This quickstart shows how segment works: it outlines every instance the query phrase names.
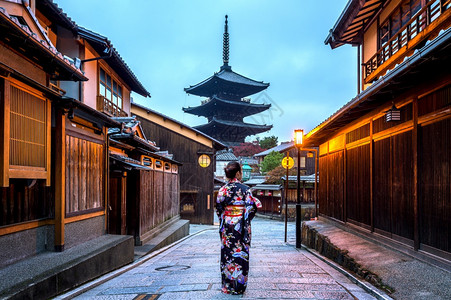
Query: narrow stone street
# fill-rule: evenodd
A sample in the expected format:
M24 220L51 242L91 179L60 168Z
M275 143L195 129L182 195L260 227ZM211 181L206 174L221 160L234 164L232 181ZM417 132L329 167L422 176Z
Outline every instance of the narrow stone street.
M252 224L253 234L250 256L250 270L248 287L244 295L236 296L226 295L220 292L220 281L219 262L220 244L217 226L191 225L192 234L188 238L129 270L79 295L74 299L231 299L235 298L252 299L376 299L336 270L305 250L298 251L294 246L294 223L288 223L288 243L284 243L284 222L255 218ZM71 297L70 293L58 298ZM87 289L89 284L81 288Z

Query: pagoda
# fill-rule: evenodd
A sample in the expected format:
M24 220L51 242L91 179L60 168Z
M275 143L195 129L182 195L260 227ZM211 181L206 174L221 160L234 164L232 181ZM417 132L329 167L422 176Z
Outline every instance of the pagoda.
M184 112L208 118L208 123L194 127L196 129L216 139L229 146L238 145L243 142L247 136L253 135L267 131L271 129L273 125L263 125L246 123L243 121L244 117L250 116L266 110L270 108L271 104L259 104L251 103L249 98L244 98L266 89L270 84L253 80L234 72L229 64L229 48L228 17L226 14L223 44L223 64L220 68L220 71L207 79L195 85L184 89L186 93L208 98L200 102L201 106L183 108Z

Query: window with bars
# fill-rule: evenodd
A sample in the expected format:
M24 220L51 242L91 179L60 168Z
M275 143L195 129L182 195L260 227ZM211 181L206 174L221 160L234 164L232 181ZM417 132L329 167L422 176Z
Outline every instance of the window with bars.
M0 172L0 186L5 187L9 187L11 179L45 179L46 185L50 185L50 165L51 105L50 101L37 91L16 81L0 80L0 95L5 101L1 101L0 114L4 121L2 131L3 137L2 141L3 145L0 149L0 155L2 158L2 166Z
M104 97L115 105L122 110L123 102L123 92L122 87L117 81L113 79L109 73L102 68L100 68L99 77L99 94Z
M427 0L405 0L401 2L400 6L396 8L389 18L382 23L379 28L379 48L383 48L387 43L391 37L395 36L404 25L408 23L415 14L426 4Z
M46 160L47 136L46 132L47 124L47 100L35 96L14 86L11 86L10 111L10 166L22 166L46 168Z

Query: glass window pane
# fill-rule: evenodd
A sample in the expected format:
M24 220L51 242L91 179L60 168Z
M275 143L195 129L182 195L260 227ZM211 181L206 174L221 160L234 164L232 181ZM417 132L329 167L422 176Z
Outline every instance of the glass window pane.
M106 75L107 81L106 82L108 87L111 89L112 85L111 78L108 74Z
M421 0L412 0L411 3L411 15L414 16L421 8Z
M410 21L411 16L410 13L410 1L406 1L402 4L401 11L401 18L402 22L401 26L403 26Z
M100 81L99 88L99 93L100 95L105 96L105 85L101 82Z
M111 89L107 88L106 91L106 98L110 100L112 99Z
M380 30L381 46L388 42L389 38L389 22L387 21L381 26Z
M393 14L392 18L391 31L391 37L392 37L400 30L401 26L401 14L399 9Z
M101 67L100 69L100 80L104 82L105 82L105 72Z
M116 95L118 93L117 88L117 82L115 81L113 81L113 91Z
M118 107L122 109L122 99L121 98L117 98L118 99L117 102L118 100L117 106L118 104Z
M118 86L118 90L119 94L118 92L119 96L120 97L122 98L122 88L119 84Z

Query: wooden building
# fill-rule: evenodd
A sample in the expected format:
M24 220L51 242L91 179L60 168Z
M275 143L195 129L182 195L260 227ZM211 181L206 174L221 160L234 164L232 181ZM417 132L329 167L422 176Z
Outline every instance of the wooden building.
M450 266L451 258L451 74L449 70L451 63L451 1L396 0L380 1L369 0L365 1L350 0L326 40L333 49L348 43L358 47L359 62L362 66L358 84L362 91L344 106L306 135L306 144L319 146L320 157L319 170L321 181L319 196L320 215L357 228L369 236L376 237L412 253L426 257L431 253Z
M118 203L109 202L109 195L115 184L112 174L118 169L115 160L109 157L124 149L120 164L129 166L131 170L145 170L149 173L158 173L145 166L144 154L150 157L152 162L159 159L163 165L162 174L154 177L165 177L157 184L162 193L178 192L177 177L177 163L168 158L152 154L158 149L145 138L139 135L139 130L128 128L124 120L113 118L130 116L130 95L132 91L145 96L150 96L107 38L79 26L74 22L51 0L32 1L0 0L0 113L3 126L0 136L0 171L1 196L0 207L0 267L44 251L62 251L110 232L123 233L122 221L113 220L114 211L109 210ZM128 201L130 212L120 211L122 217L148 218L146 214L159 214L151 225L140 223L131 229L141 232L137 236L178 213L178 205L170 206L169 213L142 211L136 212L136 205L143 205L148 198L130 195L135 202ZM129 131L124 141L109 141L107 131L112 128ZM140 171L140 184L149 185L154 176ZM163 197L169 201L177 201L178 197L171 194ZM123 157L137 160L138 164L128 164ZM119 230L114 231L113 223L118 224ZM121 195L127 196L126 190L122 189ZM165 168L167 163L170 168L170 172ZM139 139L139 145L134 144Z
M270 216L280 216L282 212L283 189L282 185L274 184L257 184L256 186L252 187L252 191L253 195L259 199L262 204L262 209L258 209L258 213Z
M185 219L189 219L191 223L213 224L214 202L213 203L214 187L215 155L217 150L223 149L227 146L201 132L182 123L153 110L135 103L132 103L131 113L140 121L144 133L152 138L161 149L170 149L173 155L173 159L181 163L180 171L180 216Z

